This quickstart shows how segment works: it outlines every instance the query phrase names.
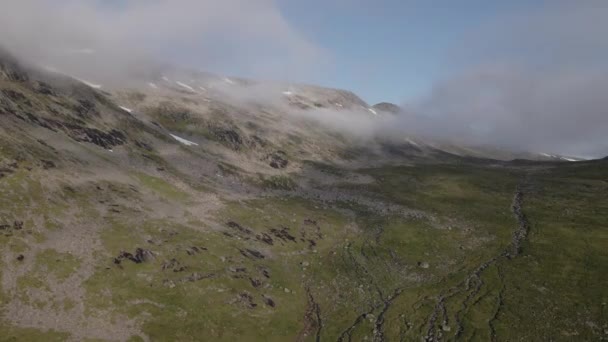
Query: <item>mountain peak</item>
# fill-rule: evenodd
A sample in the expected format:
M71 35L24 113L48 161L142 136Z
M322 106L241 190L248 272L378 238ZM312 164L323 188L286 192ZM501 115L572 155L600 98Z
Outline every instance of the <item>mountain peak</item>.
M375 104L373 107L374 109L379 111L393 114L397 114L401 112L402 108L399 106L395 104L387 102L380 102L382 103Z

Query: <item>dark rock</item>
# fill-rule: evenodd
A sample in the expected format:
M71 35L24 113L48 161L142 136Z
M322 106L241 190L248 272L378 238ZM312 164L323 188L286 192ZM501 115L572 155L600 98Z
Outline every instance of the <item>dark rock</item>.
M254 303L252 295L247 292L243 292L238 295L236 301L237 302L246 307L250 309L257 307L257 303Z
M258 136L256 135L252 135L250 138L250 146L254 148L263 148L267 146L268 144L267 142Z
M137 147L141 148L147 151L153 151L153 148L148 144L147 143L136 140L134 143Z
M151 251L140 248L137 248L134 255L128 252L122 251L119 256L114 259L114 264L120 265L122 261L126 259L138 264L148 261L155 256Z
M257 288L261 286L262 284L261 280L253 278L249 278L250 281L252 286L255 288Z
M181 263L176 259L174 258L170 260L163 262L162 267L163 271L167 270L171 270L174 272L181 272L185 271L188 267L181 265Z
M147 261L153 257L153 253L151 251L140 248L137 248L136 251L135 257L136 261L143 262Z
M256 239L259 241L261 241L269 245L273 245L273 240L271 236L265 233L260 234L256 235Z
M188 248L186 249L186 253L191 256L198 253L198 249L193 249L196 248L196 247L192 248Z
M267 296L263 296L264 302L267 306L269 306L273 308L275 308L276 304L273 299Z
M281 227L280 229L276 229L274 228L270 229L270 232L276 237L284 241L289 241L296 242L296 238L288 232L289 228L285 227Z
M266 257L263 254L258 251L249 249L246 249L247 252L254 257L259 259L263 259Z
M71 138L77 141L92 143L107 149L126 143L127 139L124 133L115 129L105 132L95 128L87 127L77 123L65 122L53 119L40 118L30 113L24 112L25 117L17 116L18 118L33 124L35 124L53 131L63 131Z
M230 270L231 272L238 273L246 273L247 269L244 267L231 267Z
M56 94L50 85L44 82L39 81L35 81L37 82L34 82L34 91L40 94L50 96L55 96Z
M247 258L251 258L252 257L256 259L264 259L265 257L263 254L258 251L250 249L247 249L243 250L239 249L240 254Z
M79 117L83 118L87 118L91 116L91 115L95 116L99 116L99 113L96 108L95 103L92 102L88 100L84 99L85 100L79 100L77 106L75 106L74 110Z
M318 226L318 225L317 221L310 219L305 219L304 222L304 224L308 225L317 226Z
M106 149L111 149L112 147L121 145L126 142L126 136L120 131L113 129L107 133L97 129L81 126L74 124L63 123L52 121L52 125L65 131L73 139L80 142L86 142L95 144Z
M237 223L233 221L231 221L227 223L227 226L231 228L239 231L243 233L248 235L252 234L252 231L249 229L244 227Z
M15 221L13 225L13 227L15 230L19 230L23 229L24 224L23 221Z
M417 266L424 269L428 269L430 266L428 262L417 261Z
M229 129L214 127L209 127L214 137L220 142L232 149L237 151L241 149L243 145L243 139L239 133L234 129Z
M270 279L270 271L268 269L264 268L262 268L261 271L262 275L266 278Z
M14 171L10 169L6 168L0 168L0 178L2 178L10 174L14 173Z
M18 91L16 91L8 89L4 89L0 92L8 98L17 103L21 103L31 107L31 103L24 94Z
M21 254L17 256L17 260L19 261L23 261L25 257L23 256L25 255Z
M56 165L53 161L45 160L41 160L42 166L44 170L46 170L51 169L56 167Z
M110 149L116 146L123 145L126 141L126 136L121 132L113 129L107 133L96 129L84 127L77 127L72 130L70 130L71 136L75 140L83 142L88 142L102 147L106 149Z
M288 162L286 153L283 151L278 151L268 155L266 158L269 161L269 165L273 168L278 169L282 169L286 168L289 162Z

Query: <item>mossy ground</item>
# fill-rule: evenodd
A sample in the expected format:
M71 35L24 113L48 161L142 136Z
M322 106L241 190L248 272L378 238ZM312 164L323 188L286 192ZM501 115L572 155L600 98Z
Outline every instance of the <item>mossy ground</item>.
M90 317L106 311L141 322L142 333L154 341L235 340L259 341L310 340L335 340L347 331L354 340L373 339L379 326L386 340L417 340L426 335L439 296L460 284L483 263L501 253L511 242L517 223L510 209L517 184L527 183L524 209L531 223L520 257L496 261L480 274L483 283L478 292L455 292L444 301L448 319L443 336L446 340L490 340L494 334L501 340L598 340L606 336L608 290L608 208L602 199L608 189L605 164L560 167L555 169L527 170L464 164L460 165L393 167L359 170L376 181L365 185L340 185L372 195L379 200L427 213L419 217L385 213L353 203L331 203L295 197L283 198L272 197L231 202L214 214L213 221L154 219L124 210L103 216L88 205L80 205L78 212L89 212L93 220L103 226L99 234L103 249L94 255L94 273L83 284L87 294L83 300ZM62 191L65 200L51 205L41 196L35 179L18 173L0 181L5 190L3 201L17 212L26 204L42 207L52 221L55 212L61 217L74 197L81 203L93 202L100 195L80 188ZM19 280L22 288L45 288L43 271L63 280L82 267L79 257L42 249L35 260L37 273ZM139 185L169 203L183 204L197 195L186 193L163 179L137 173ZM0 325L10 340L64 340L70 332L43 332ZM0 237L2 251L15 253L30 249L37 240L16 235ZM151 252L152 257L140 264L124 259L118 265L113 261L123 250L134 254L137 247ZM127 196L120 186L115 186L114 196ZM129 200L146 201L140 194ZM318 306L319 316L309 313ZM0 292L2 304L9 300Z

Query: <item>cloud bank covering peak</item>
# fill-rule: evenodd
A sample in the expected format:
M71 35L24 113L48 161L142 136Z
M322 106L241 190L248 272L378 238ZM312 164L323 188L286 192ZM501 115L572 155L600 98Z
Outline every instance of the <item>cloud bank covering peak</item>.
M361 136L417 134L474 145L490 145L528 151L588 157L608 156L608 68L608 2L598 0L568 1L557 0L495 18L482 27L476 27L454 44L455 48L445 58L444 73L426 95L402 105L408 112L393 120L366 118L354 120L343 112L325 112L318 116L334 126ZM108 85L126 74L160 61L233 75L292 81L315 78L309 75L331 68L331 51L321 47L295 28L281 11L281 5L294 0L4 0L0 5L0 45L31 61ZM360 6L360 1L337 1L341 7ZM417 6L412 0L407 6Z
M284 78L296 77L298 72L306 72L312 70L313 65L323 64L328 53L305 38L288 23L273 0L92 0L4 0L0 5L0 44L21 56L56 68L82 71L94 65L98 75L117 74L152 57L157 61L166 61L172 64L230 71L236 74L259 75Z
M608 2L591 0L587 1L560 1L550 2L537 10L505 16L464 37L451 57L454 61L449 67L451 75L436 83L429 95L415 101L412 109L421 116L406 123L423 134L475 144L486 144L531 151L555 153L587 157L598 157L608 155L608 53Z

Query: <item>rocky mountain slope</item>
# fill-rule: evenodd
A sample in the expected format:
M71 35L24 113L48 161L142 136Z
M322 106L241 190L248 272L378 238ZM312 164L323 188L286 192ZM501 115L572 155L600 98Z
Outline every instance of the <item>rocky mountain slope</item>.
M377 111L393 114L398 114L402 112L404 110L400 107L392 103L383 102L377 104L372 107Z
M410 137L397 140L343 133L339 125L376 119L378 112L352 93L312 86L260 83L199 73L167 72L132 82L126 88L84 83L61 73L26 68L3 52L0 65L0 341L197 341L220 340L306 341L473 340L599 340L607 338L607 206L602 199L608 188L607 161L567 163L549 157L546 162L486 160L492 150L467 148ZM327 121L328 114L342 113L347 120Z

